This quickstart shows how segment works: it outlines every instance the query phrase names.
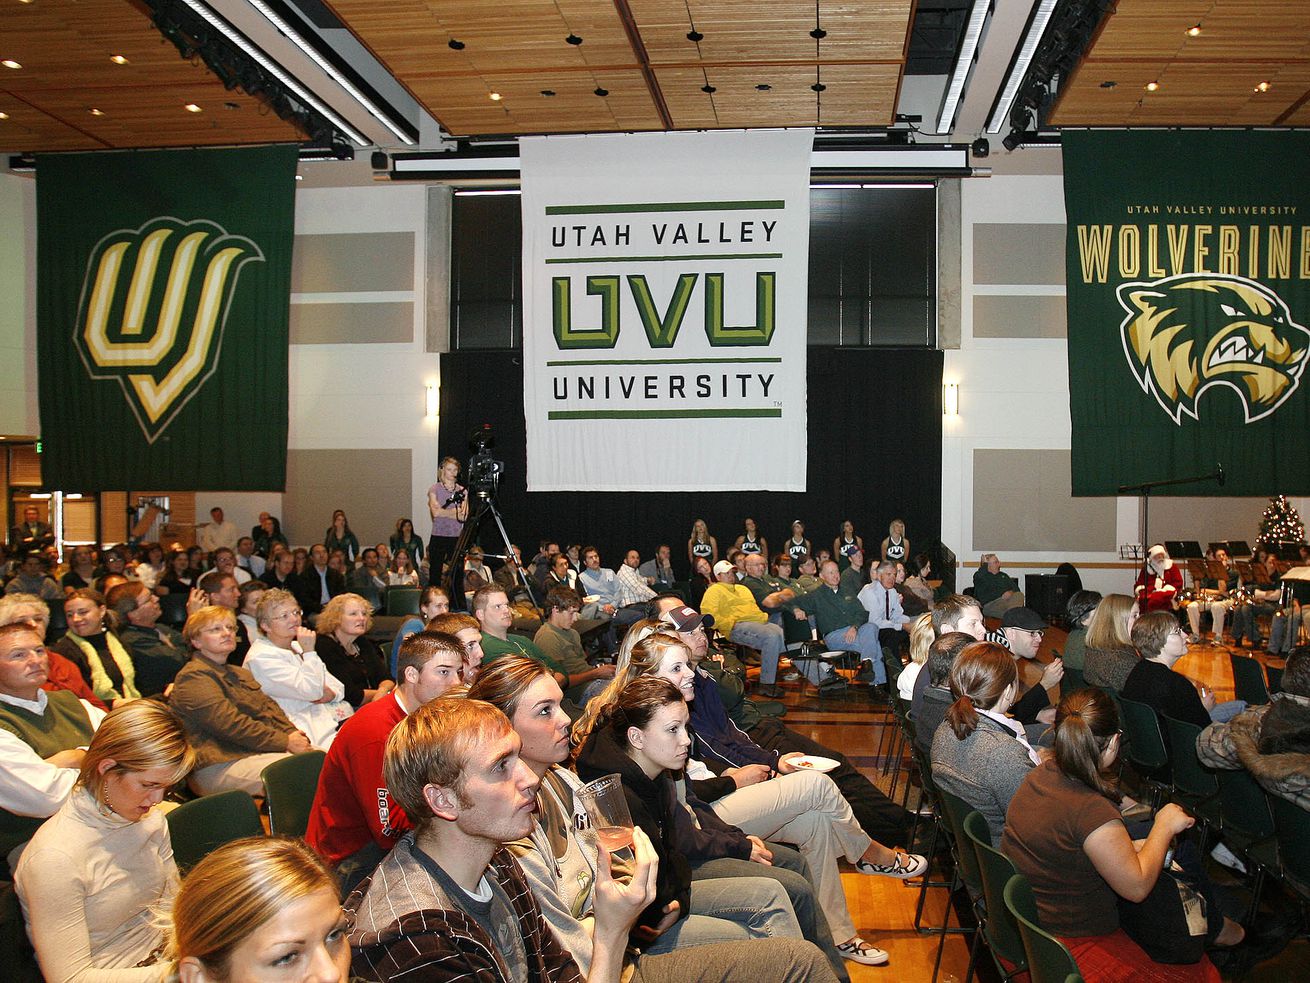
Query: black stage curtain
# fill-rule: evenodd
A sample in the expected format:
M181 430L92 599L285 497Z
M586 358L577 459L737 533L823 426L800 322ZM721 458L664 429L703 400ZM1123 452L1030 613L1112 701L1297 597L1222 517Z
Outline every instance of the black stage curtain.
M763 492L598 493L574 492L527 493L525 486L525 429L521 396L522 358L515 352L454 352L441 355L439 447L442 454L468 461L468 434L486 422L495 429L495 457L507 464L497 500L509 535L530 561L540 539L597 546L604 566L618 567L627 548L635 548L648 560L659 543L670 543L675 573L687 575L686 545L694 519L704 517L724 556L742 530L742 519L752 516L775 553L789 536L792 519L801 519L815 548L830 547L843 519L850 517L869 552L875 554L892 518L903 518L915 553L938 539L941 500L942 384L943 354L932 350L810 349L808 358L809 414L808 480L806 493ZM483 525L480 542L488 552L501 552L493 524ZM678 467L676 447L652 446L648 450Z

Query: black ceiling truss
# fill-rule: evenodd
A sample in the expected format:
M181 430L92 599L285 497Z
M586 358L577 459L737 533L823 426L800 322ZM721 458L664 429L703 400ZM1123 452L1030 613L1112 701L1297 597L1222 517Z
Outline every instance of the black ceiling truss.
M255 59L181 0L144 0L151 11L151 19L164 38L175 45L184 59L200 58L228 90L239 89L264 104L280 118L300 129L314 146L339 152L340 156L353 157L352 140L319 111L306 103Z
M1045 126L1063 80L1069 77L1095 39L1102 23L1114 5L1115 0L1061 0L1053 12L1026 74L1017 92L1009 114L1010 131L1003 142L1008 149L1012 149Z

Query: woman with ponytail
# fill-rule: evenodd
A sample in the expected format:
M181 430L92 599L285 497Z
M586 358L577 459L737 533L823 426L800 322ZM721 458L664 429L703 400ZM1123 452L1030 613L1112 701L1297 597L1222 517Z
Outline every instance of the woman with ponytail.
M975 642L965 647L954 660L949 678L949 687L954 701L932 739L931 761L934 781L943 789L959 797L981 812L987 821L993 844L999 844L1009 803L1031 769L1042 761L1027 741L1022 724L1005 715L1017 695L1018 684L1015 660L1003 646L988 642Z
M1068 945L1085 979L1106 983L1182 983L1219 980L1218 972L1206 956L1191 964L1158 964L1120 925L1120 899L1140 903L1150 895L1163 870L1174 839L1193 825L1194 820L1176 804L1168 803L1157 812L1146 838L1135 842L1121 816L1114 772L1122 737L1117 710L1109 694L1091 687L1063 697L1056 713L1054 755L1029 773L1012 800L1000 847L1032 885L1042 927ZM1224 946L1235 945L1244 936L1241 927L1210 910L1212 942Z

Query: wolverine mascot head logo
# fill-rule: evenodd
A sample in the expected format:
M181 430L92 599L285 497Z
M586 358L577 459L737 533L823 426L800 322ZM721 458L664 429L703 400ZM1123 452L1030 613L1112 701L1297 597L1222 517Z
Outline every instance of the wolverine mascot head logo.
M1200 396L1212 386L1225 385L1235 390L1242 400L1247 424L1271 415L1296 390L1310 350L1310 330L1293 321L1288 307L1275 293L1258 283L1238 277L1207 274L1183 274L1149 282L1123 283L1116 295L1127 314L1121 325L1123 348L1131 368L1144 390L1152 394L1175 423L1181 425L1183 414L1197 420Z

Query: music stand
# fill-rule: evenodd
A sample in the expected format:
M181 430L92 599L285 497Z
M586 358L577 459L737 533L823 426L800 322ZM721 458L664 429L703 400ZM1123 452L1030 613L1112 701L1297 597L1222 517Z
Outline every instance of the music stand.
M1252 549L1246 541L1238 540L1230 540L1223 544L1231 558L1241 557L1248 557L1252 556Z

